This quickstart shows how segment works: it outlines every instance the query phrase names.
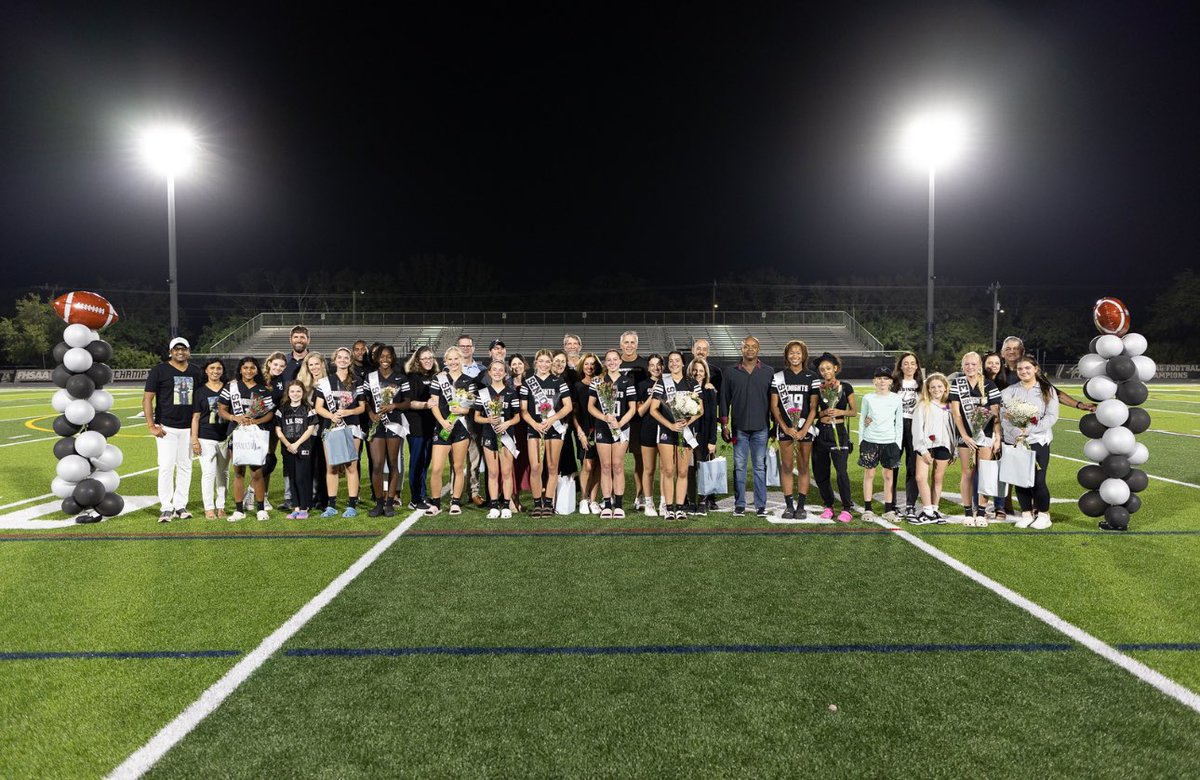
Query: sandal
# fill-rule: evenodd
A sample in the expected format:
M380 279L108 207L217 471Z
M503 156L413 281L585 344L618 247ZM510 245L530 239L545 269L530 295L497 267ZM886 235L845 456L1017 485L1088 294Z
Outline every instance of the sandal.
M976 527L976 522L973 511L969 509L964 514L962 523L963 527Z
M995 520L998 522L1005 522L1007 519L1007 513L1002 509L998 509L995 514Z

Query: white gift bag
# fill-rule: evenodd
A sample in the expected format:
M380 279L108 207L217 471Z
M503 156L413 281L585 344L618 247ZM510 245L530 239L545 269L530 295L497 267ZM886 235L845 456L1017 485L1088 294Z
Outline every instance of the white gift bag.
M254 426L240 425L234 431L232 437L233 465L260 467L264 465L267 456L269 444L269 433L265 430Z

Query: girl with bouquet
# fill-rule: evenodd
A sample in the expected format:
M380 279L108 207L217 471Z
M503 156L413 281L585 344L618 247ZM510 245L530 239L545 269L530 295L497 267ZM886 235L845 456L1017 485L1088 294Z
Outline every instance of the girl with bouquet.
M1052 523L1050 515L1050 496L1046 480L1053 434L1052 429L1059 416L1058 392L1039 371L1039 364L1033 357L1026 355L1018 359L1016 365L1017 382L1009 385L1002 395L1004 410L1001 417L1001 426L1004 443L1014 446L1023 446L1033 451L1035 457L1034 484L1031 488L1015 487L1022 514L1015 526L1020 528L1048 529Z
M949 382L943 374L933 373L928 376L924 382L918 402L914 407L910 430L910 445L916 456L916 480L922 505L921 511L913 517L908 518L911 523L919 525L947 522L938 510L945 472L952 458L956 439L949 406ZM932 490L929 484L932 473Z
M366 408L361 385L351 371L352 355L350 348L340 347L334 351L332 358L335 369L333 373L317 381L314 387L314 408L318 416L325 420L324 431L345 426L350 429L356 454L361 453L362 431L359 416ZM357 517L357 506L360 486L357 459L349 464L331 465L326 458L325 481L327 496L327 505L321 516L328 519L337 515L337 498L340 478L344 473L348 492L347 507L341 516L348 518Z
M658 441L657 448L661 466L660 480L666 506L663 517L668 520L687 519L683 507L686 494L691 450L699 444L689 426L703 417L703 405L699 398L695 381L685 375L682 352L670 351L666 363L667 370L653 387L650 414L658 424Z
M924 389L924 376L919 358L914 352L902 352L897 358L893 372L893 390L901 400L903 419L902 461L905 471L905 479L904 483L906 498L902 514L910 522L916 518L918 497L917 478L915 473L917 456L913 446L912 428L914 410ZM899 468L893 474L891 502L899 508L897 500L899 488Z
M462 417L472 413L478 386L477 381L462 371L463 355L458 347L450 347L443 355L445 369L437 375L431 386L431 410L436 423L434 435L430 477L430 490L426 514L432 516L440 513L443 472L448 459L451 464L451 505L448 514L457 515L462 513L461 500L466 474L470 434Z
M376 357L378 368L366 374L363 388L370 423L368 429L368 446L370 453L372 488L377 501L368 514L372 517L395 516L395 506L400 490L402 468L401 447L408 432L407 423L402 410L411 405L404 398L405 375L395 370L396 356L393 346L385 345L379 348ZM388 473L386 495L384 489L385 464Z
M429 508L426 482L433 452L433 440L437 426L432 413L431 389L440 368L433 351L426 346L416 348L403 368L406 376L401 389L408 405L405 418L409 428L409 472L410 500L407 508L414 510L425 510Z
M817 434L814 442L812 464L813 472L824 507L821 519L834 518L834 494L831 484L831 469L836 470L838 491L843 506L836 518L839 522L848 523L852 520L851 510L853 506L848 468L848 460L854 448L845 420L857 416L857 405L852 385L837 378L841 368L840 358L827 352L816 359L815 366L821 382L815 389L811 403L817 404Z
M567 384L572 400L573 412L562 420L567 425L567 431L563 437L563 443L558 463L558 469L556 474L551 476L567 476L578 477L578 471L576 437L574 431L576 412L583 408L575 403L573 388L575 380L573 367L569 366L566 352L562 350L555 350L552 357L551 368L551 374L556 378Z
M816 431L812 426L816 415L816 406L809 403L813 389L820 381L816 374L807 368L808 348L804 341L794 340L787 343L784 350L784 368L774 374L770 392L770 410L775 423L780 455L780 481L786 504L782 519L802 518L806 516L806 498L810 485L809 472L813 441ZM798 467L798 501L793 503L793 467Z
M295 496L296 506L288 515L289 519L307 519L311 496L313 453L312 438L316 436L319 428L317 415L306 400L303 383L294 380L286 386L285 397L276 414L274 428L282 447L284 472L286 483L291 485L291 492Z
M1005 362L999 353L992 351L988 351L983 358L982 372L985 379L991 380L1002 394L1008 383L1016 381L1015 366L1013 371L1007 371ZM994 518L998 520L1006 520L1008 512L1012 511L1011 486L999 482L992 513L985 513L986 518ZM987 497L981 495L978 503L984 507L987 503ZM976 488L979 483L976 478Z
M514 450L519 446L510 429L518 423L520 414L520 392L506 383L507 367L503 360L492 360L486 375L485 385L479 388L475 420L481 433L481 444L487 472L488 492L491 502L487 515L488 519L510 519L512 515L511 504L514 494L513 470Z
M654 499L654 475L657 463L658 424L650 414L650 408L652 401L652 389L662 376L663 370L663 359L656 352L647 357L646 369L648 377L637 381L635 386L637 405L636 414L633 425L637 433L642 466L639 487L642 492L635 500L635 510L642 501L647 518L657 516ZM661 484L659 508L665 512L665 500L661 496Z
M580 471L581 477L580 487L581 497L579 508L579 514L601 513L596 499L600 478L598 451L594 436L595 420L589 409L589 399L592 382L599 376L601 369L599 358L593 353L582 354L575 369L579 379L572 386L572 399L574 407L578 410L573 416L575 436L579 446L581 465Z
M195 390L191 432L192 452L200 459L202 500L206 519L225 518L226 492L230 454L228 436L228 422L220 416L217 407L221 394L225 386L225 371L223 361L213 357L204 366L205 382Z
M246 356L239 361L236 378L229 382L221 392L218 403L218 413L222 419L243 426L252 426L264 429L274 416L274 407L269 389L264 384L256 358ZM245 466L234 466L234 496L237 510L227 518L232 522L246 518L246 510L253 511L254 496L247 502L245 498ZM265 485L263 476L264 466L250 466L252 490L260 502L265 500ZM261 521L269 519L269 512L260 505L256 518Z
M554 515L553 497L563 439L568 430L564 419L569 416L573 408L569 388L565 380L555 377L551 372L552 354L549 350L543 349L536 352L533 375L526 378L519 390L522 417L527 426L531 469L531 490L534 504L530 515L534 517Z
M598 378L591 381L587 409L590 417L595 420L594 432L600 472L600 485L605 501L598 513L602 519L624 517L623 496L625 485L624 462L630 439L630 424L636 412L636 393L633 377L621 373L621 353L613 348L605 353L605 372Z
M1000 394L994 383L984 378L981 372L981 359L977 352L967 352L961 360L962 372L951 380L949 396L953 419L959 436L958 453L961 465L960 494L963 504L964 525L972 526L979 525L986 526L995 513L989 507L986 513L977 502L975 487L976 458L989 461L994 460L1000 450L999 430L994 426L1000 407Z
M697 494L697 463L711 460L716 453L718 400L716 388L712 384L707 361L701 358L695 358L688 364L688 375L694 380L703 408L703 416L691 427L698 442L693 460L688 471L688 494L690 506L685 508L685 512L694 512L702 516L706 516L710 508L715 509L716 502L715 495L706 495L702 496Z

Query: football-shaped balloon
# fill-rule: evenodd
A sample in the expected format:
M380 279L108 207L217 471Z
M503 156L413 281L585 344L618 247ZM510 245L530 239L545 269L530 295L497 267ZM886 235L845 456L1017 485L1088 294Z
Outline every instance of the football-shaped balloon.
M1079 429L1081 433L1090 439L1098 439L1102 437L1107 428L1098 418L1095 413L1088 413L1079 419Z
M1124 355L1132 357L1142 355L1149 346L1145 337L1138 333L1129 333L1122 337Z
M55 299L52 304L55 311L65 322L73 324L78 323L90 329L101 330L119 319L117 312L110 302L98 294L86 291L75 291L64 294Z
M92 341L93 335L93 331L85 325L76 323L69 325L64 329L63 336L63 340L69 347L76 348L81 348L85 347Z
M1123 505L1128 499L1131 493L1131 488L1124 480L1113 478L1104 480L1099 489L1100 496L1110 505Z
M100 389L94 391L87 399L90 404L99 412L106 412L110 410L113 405L114 401L112 394L105 390Z
M58 477L67 482L76 483L88 477L92 470L91 464L85 459L78 455L69 455L58 462L56 471Z
M1130 473L1131 468L1128 457L1124 455L1111 454L1102 461L1100 466L1106 476L1112 478L1122 479Z
M105 517L112 517L120 514L124 507L124 499L118 494L110 492L105 496L95 508L98 513Z
M1123 529L1128 527L1130 512L1123 506L1111 506L1104 512L1105 521L1109 526L1115 529Z
M114 471L102 470L97 470L92 473L91 477L101 483L107 492L114 492L119 488L120 482L120 476Z
M1133 360L1137 368L1137 374L1139 379L1143 382L1148 382L1156 375L1156 364L1154 360L1144 355L1134 356Z
M1125 425L1128 428L1135 434L1139 434L1147 430L1151 423L1151 416L1145 409L1138 407L1129 408L1129 415Z
M1123 506L1130 514L1134 514L1141 508L1142 502L1139 496L1135 495L1131 495L1128 501Z
M1082 513L1091 517L1098 517L1103 515L1108 506L1097 490L1091 490L1083 494L1078 500L1078 505Z
M119 418L109 412L97 412L89 425L89 430L97 431L107 438L111 438L120 430L121 424Z
M75 515L82 511L83 508L75 501L73 497L67 497L62 500L61 507L62 512L68 515Z
M88 399L93 393L96 387L95 383L86 373L82 373L71 376L67 381L65 389L73 398L82 399Z
M50 488L52 493L57 497L61 499L70 497L73 494L76 483L64 480L60 477L56 477L52 480Z
M51 402L52 408L61 414L73 398L66 389L58 389L52 397Z
M1109 377L1119 382L1130 379L1136 375L1137 371L1136 366L1130 356L1124 355L1117 355L1107 361L1106 368L1106 372Z
M1131 464L1135 466L1144 464L1148 461L1149 455L1148 449L1143 443L1138 443L1135 447L1134 452L1128 456Z
M1133 433L1128 429L1123 427L1109 428L1100 441L1108 452L1123 455L1129 455L1133 453L1137 443Z
M1103 358L1110 359L1119 355L1123 350L1123 344L1118 336L1112 335L1106 335L1098 338L1096 345L1096 352Z
M112 358L113 354L112 346L108 342L101 340L96 340L88 344L86 350L92 355L94 362L107 362Z
M60 364L55 367L51 373L51 381L57 386L61 388L65 388L68 380L72 375L70 371Z
M1086 489L1091 490L1097 490L1107 476L1104 470L1101 466L1089 464L1080 468L1077 474L1077 478L1080 485Z
M1102 438L1087 441L1084 445L1083 451L1086 458L1097 463L1101 462L1110 453L1106 447Z
M1137 406L1145 402L1148 396L1148 389L1145 383L1137 379L1132 379L1119 383L1116 395L1119 400L1131 406Z
M1130 314L1128 309L1122 301L1113 297L1105 297L1097 300L1093 307L1093 319L1097 330L1104 334L1112 334L1118 336L1123 336L1128 332L1130 325Z
M1094 413L1097 419L1107 428L1116 427L1124 424L1129 416L1129 407L1122 401L1114 398L1101 402Z
M93 381L97 387L101 387L111 382L113 375L112 369L106 363L93 363L86 373Z
M52 424L52 428L55 434L64 437L74 436L81 429L81 425L72 424L64 415L59 415L54 420Z
M1128 486L1132 492L1137 493L1144 491L1148 486L1148 475L1143 471L1139 469L1133 469L1124 481Z
M103 485L97 480L92 478L88 478L79 482L75 487L72 497L81 507L88 508L97 505L104 496L105 492Z
M107 443L106 438L99 432L92 430L88 430L78 435L74 441L75 452L85 458L91 458L98 457L103 453Z
M87 400L81 399L75 399L69 403L63 414L69 422L78 425L85 425L92 421L97 413L95 409Z
M1101 375L1088 380L1085 384L1083 390L1086 397L1093 401L1099 402L1113 398L1116 394L1118 386L1117 383L1105 375Z
M60 438L54 445L53 450L55 457L59 460L70 455L79 454L75 448L75 439L71 437Z
M1081 375L1085 380L1105 373L1107 360L1096 353L1088 353L1079 359L1078 366Z

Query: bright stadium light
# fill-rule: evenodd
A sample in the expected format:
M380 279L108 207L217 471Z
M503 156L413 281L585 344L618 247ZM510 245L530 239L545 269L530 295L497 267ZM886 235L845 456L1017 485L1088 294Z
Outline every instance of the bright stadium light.
M143 132L140 140L143 157L151 168L167 178L168 212L169 267L170 317L170 337L178 336L179 318L175 218L175 176L187 171L195 160L199 147L192 133L183 127L163 125L150 128Z

